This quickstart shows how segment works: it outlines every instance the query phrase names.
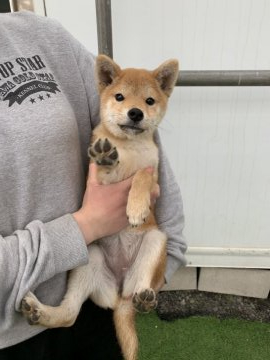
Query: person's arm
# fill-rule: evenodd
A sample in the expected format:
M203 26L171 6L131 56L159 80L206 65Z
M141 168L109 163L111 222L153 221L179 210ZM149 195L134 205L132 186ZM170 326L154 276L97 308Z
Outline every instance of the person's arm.
M22 298L29 290L34 291L38 285L58 274L87 263L88 259L87 245L101 237L112 234L121 230L127 225L126 211L127 197L132 181L132 177L116 184L106 185L99 185L96 176L96 165L91 164L90 175L81 209L72 215L68 214L46 223L36 220L31 222L22 230L18 230L6 237L0 236L0 304L13 303L16 309L19 310Z
M30 289L34 290L38 285L52 277L56 274L87 263L88 259L87 249L84 239L76 222L71 215L68 214L47 223L43 223L38 220L32 221L22 230L17 230L13 234L4 237L0 235L0 303L13 303L18 311L23 297Z
M156 215L158 224L161 230L162 230L168 235L167 250L167 266L165 276L166 283L168 283L175 271L181 266L185 266L186 264L185 254L187 247L185 239L183 234L184 222L183 203L180 190L168 160L163 150L158 133L157 133L155 137L156 142L159 148L159 174L160 196L157 200L156 205Z

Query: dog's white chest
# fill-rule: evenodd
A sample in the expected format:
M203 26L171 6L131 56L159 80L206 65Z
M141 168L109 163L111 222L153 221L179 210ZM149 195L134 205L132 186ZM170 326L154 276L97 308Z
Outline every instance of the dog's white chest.
M135 167L139 165L139 169L143 166L156 166L158 161L158 153L157 149L155 145L149 144L145 144L142 142L137 144L133 144L132 142L129 146L129 144L122 149L119 149L119 159L121 162L121 158L126 164L127 165L131 165L133 161Z
M158 164L158 149L154 143L149 143L145 144L142 142L134 142L128 143L123 147L116 147L119 155L119 164L115 168L103 175L103 183L111 183L120 181L129 177L133 175L140 169L151 167L157 170Z

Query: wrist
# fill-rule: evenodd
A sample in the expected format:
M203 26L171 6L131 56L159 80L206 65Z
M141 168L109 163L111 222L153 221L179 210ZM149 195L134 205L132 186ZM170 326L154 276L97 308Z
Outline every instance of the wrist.
M72 215L77 223L79 228L81 231L84 237L86 244L87 245L88 245L97 239L97 235L96 237L95 234L94 226L91 226L91 223L90 223L88 218L86 218L81 210L78 210L78 211L72 214Z

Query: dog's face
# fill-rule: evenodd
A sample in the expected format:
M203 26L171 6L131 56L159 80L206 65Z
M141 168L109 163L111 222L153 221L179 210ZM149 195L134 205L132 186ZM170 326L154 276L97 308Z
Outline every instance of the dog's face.
M164 63L154 71L149 71L141 69L121 69L118 65L105 55L101 55L97 57L96 66L97 77L101 99L101 120L108 131L114 135L121 138L128 138L145 134L152 134L159 124L165 113L168 99L172 91L178 76L178 64L177 60L170 60Z

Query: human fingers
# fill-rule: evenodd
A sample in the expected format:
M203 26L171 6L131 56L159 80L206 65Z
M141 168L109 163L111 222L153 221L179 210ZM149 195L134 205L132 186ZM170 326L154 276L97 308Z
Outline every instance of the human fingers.
M156 184L151 192L150 198L151 200L151 204L152 206L155 205L157 199L160 195L160 188L158 184Z
M117 183L114 184L117 186L123 187L129 190L132 184L132 183L134 176L131 176Z
M89 168L89 175L88 182L93 185L99 185L98 176L98 169L96 164L94 163L90 163Z
M152 167L148 167L144 169L150 174L153 174L154 172L154 168Z
M160 195L160 186L157 184L155 184L155 185L151 192L151 197L155 198L155 199L159 197Z

